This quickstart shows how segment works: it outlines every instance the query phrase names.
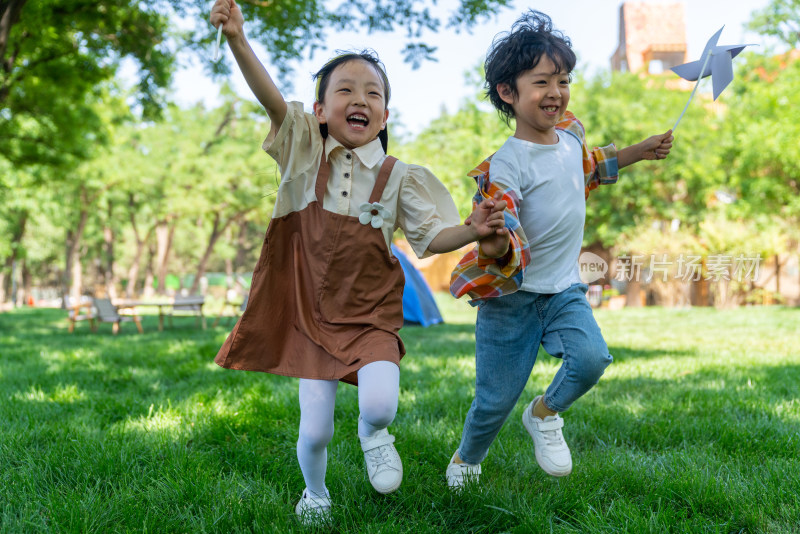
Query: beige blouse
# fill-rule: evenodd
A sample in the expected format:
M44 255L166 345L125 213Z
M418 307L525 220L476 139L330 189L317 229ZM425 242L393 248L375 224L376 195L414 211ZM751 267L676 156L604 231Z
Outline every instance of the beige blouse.
M452 198L442 183L427 169L418 165L407 164L397 161L380 202L391 214L383 219L382 231L388 247L396 228L401 228L417 256L421 258L432 254L427 250L429 244L442 229L460 224L460 216ZM301 102L289 102L285 119L276 133L267 137L262 147L280 166L281 178L273 217L281 217L304 208L315 199L315 185L323 143L316 116L304 112ZM386 156L378 139L355 149L347 149L331 136L327 137L324 147L331 171L323 201L323 209L337 213L357 217L362 213L360 205L368 201L382 163Z

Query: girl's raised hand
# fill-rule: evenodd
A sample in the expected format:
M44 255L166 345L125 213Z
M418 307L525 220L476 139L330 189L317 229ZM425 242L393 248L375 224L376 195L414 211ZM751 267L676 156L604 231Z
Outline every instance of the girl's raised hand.
M209 19L212 25L217 29L221 23L223 33L228 40L236 38L243 34L243 25L244 21L242 13L239 7L234 0L216 0L211 12Z

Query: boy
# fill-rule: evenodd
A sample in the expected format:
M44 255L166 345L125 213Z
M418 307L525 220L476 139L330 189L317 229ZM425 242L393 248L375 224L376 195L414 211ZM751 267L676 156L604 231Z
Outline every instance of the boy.
M485 62L487 95L506 122L515 119L515 132L495 154L470 173L479 183L478 199L501 192L508 205L506 217L508 231L483 241L455 267L450 290L456 298L468 293L479 302L476 330L476 394L465 420L461 442L445 472L449 487L457 488L480 474L480 464L525 387L541 344L548 353L563 361L547 391L533 399L523 413L523 423L533 441L539 467L552 476L566 476L572 471L571 455L561 430L564 424L559 414L595 385L612 359L585 295L588 286L581 283L578 267L585 217L585 200L591 188L616 182L618 169L644 159L665 159L672 145L671 130L619 151L613 145L589 151L582 124L567 110L570 94L570 81L576 58L569 39L555 29L547 15L531 10L514 23L511 31L495 39Z

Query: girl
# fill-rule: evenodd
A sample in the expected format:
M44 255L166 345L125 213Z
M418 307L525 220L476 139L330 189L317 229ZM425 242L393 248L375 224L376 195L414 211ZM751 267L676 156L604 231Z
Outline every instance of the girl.
M234 0L217 0L209 17L212 24L221 28L248 84L271 119L271 128L262 148L279 163L282 177L272 218L254 274L248 307L214 360L223 367L299 377L300 422L297 455L306 485L295 511L302 519L315 521L330 518L330 496L325 484L326 447L334 432L333 413L338 381L359 385L359 436L370 482L380 494L395 491L402 481L402 464L387 428L396 414L399 388L399 361L405 351L398 332L403 323L402 305L403 273L388 249L394 229L400 226L419 257L453 250L489 235L502 234L505 202L488 199L473 212L470 225L459 225L458 212L446 189L427 169L386 156L389 83L378 59L368 52L344 54L331 60L316 74L317 92L313 115L304 113L301 103L287 103L251 49L243 33L243 15Z

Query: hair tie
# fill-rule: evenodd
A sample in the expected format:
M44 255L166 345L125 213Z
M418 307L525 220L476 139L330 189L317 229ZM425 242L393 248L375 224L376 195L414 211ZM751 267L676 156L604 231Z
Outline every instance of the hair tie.
M352 54L350 53L343 53L345 54L340 54L328 60L318 72L321 73L330 65L334 62L343 57ZM316 81L315 94L316 102L321 102L319 93L321 81L324 76L317 76Z

